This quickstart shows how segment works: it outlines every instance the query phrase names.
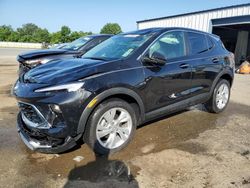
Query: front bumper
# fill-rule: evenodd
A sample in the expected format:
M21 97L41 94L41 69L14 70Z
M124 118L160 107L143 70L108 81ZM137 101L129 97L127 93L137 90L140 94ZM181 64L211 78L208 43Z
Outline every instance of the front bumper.
M91 98L88 97L92 94L91 93L83 89L73 92L61 91L63 92L53 92L37 93L33 91L46 86L46 84L25 83L18 81L13 89L13 94L16 98L18 102L20 110L17 120L17 126L20 137L30 149L48 153L58 153L63 152L73 147L81 136L83 132L77 132L80 118L83 111Z
M31 130L27 127L26 126L22 120L21 114L19 112L17 120L17 130L20 137L24 143L29 149L37 151L44 153L61 153L70 149L74 147L77 143L76 144L77 140L82 136L80 135L79 135L73 138L69 136L62 140L61 144L54 144L46 137L45 136L43 140L41 140L42 136L37 138L30 132L33 130Z

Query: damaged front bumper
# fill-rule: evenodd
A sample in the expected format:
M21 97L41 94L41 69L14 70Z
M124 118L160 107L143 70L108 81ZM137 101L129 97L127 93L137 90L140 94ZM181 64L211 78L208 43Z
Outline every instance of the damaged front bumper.
M26 126L22 119L21 113L18 114L17 123L17 130L21 139L28 148L32 150L37 151L44 153L61 153L72 148L77 144L77 140L82 136L80 135L79 135L73 138L69 136L63 139L63 138L55 140L52 140L55 138L50 138L50 136L40 132L32 130L31 128Z
M17 99L20 112L19 113L17 119L17 128L20 136L23 141L30 149L45 153L60 153L70 149L76 145L76 141L80 139L83 133L77 132L80 118L88 102L88 98L91 93L82 89L72 92L63 91L57 92L40 92L42 93L33 92L37 89L42 88L47 86L47 84L25 83L18 81L15 85L12 93Z

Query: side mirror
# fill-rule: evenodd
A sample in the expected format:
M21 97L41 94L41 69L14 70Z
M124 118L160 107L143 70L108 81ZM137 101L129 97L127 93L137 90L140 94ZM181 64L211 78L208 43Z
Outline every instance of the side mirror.
M166 60L165 56L158 52L154 52L151 57L147 56L144 57L143 60L145 62L154 64L159 65L165 65L167 60Z

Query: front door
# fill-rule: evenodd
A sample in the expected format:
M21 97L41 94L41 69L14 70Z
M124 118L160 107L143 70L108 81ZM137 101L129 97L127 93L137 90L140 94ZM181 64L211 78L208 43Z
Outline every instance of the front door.
M163 65L148 63L143 62L144 66L145 74L145 81L146 85L144 90L146 103L145 105L146 109L146 112L150 112L156 109L170 105L184 100L188 98L189 96L191 85L191 68L190 63L186 55L187 53L186 47L185 36L184 32L180 31L171 31L164 34L152 44L144 56L152 57L155 53L159 54L166 59L166 63Z

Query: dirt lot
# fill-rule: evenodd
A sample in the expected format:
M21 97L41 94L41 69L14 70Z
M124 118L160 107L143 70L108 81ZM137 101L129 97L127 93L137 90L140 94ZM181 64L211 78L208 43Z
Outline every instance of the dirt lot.
M132 143L124 150L108 158L96 157L85 144L67 153L58 155L47 155L33 152L26 148L19 138L16 131L16 115L18 111L15 99L10 97L10 90L16 78L17 66L15 59L16 54L21 51L17 49L0 50L0 173L0 187L118 187L208 187L250 187L250 75L236 75L229 106L224 113L218 115L205 112L200 105L170 116L139 128Z

